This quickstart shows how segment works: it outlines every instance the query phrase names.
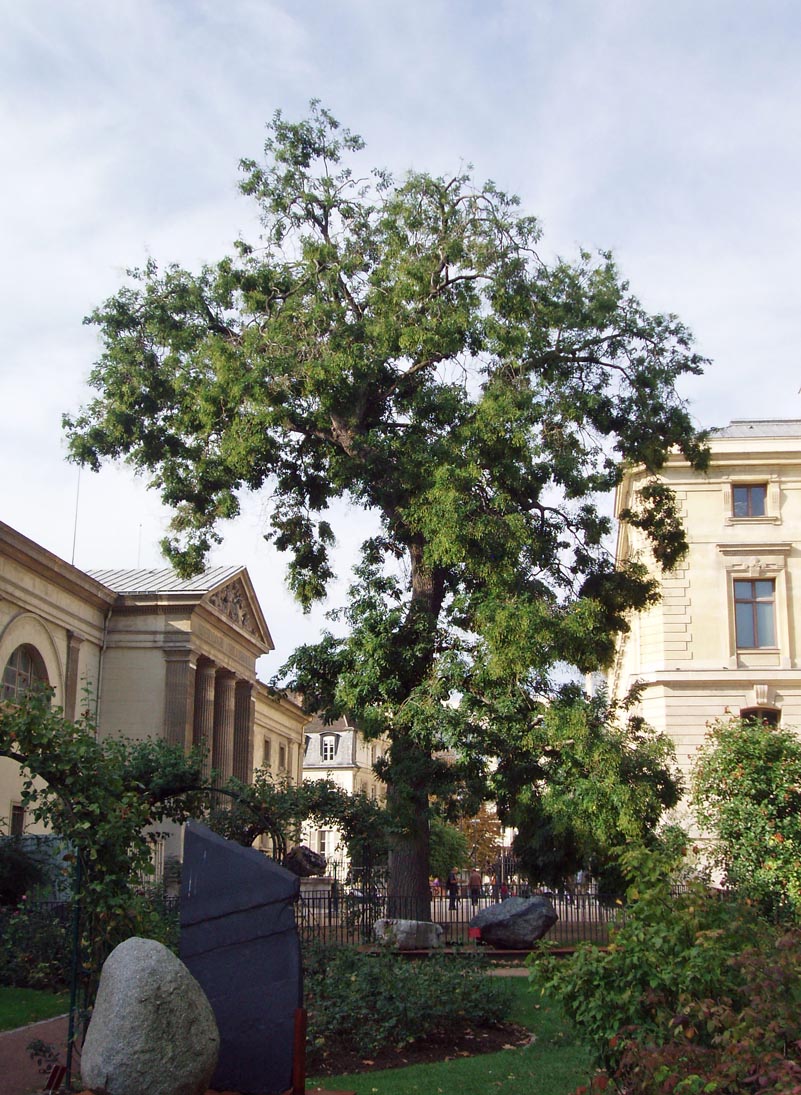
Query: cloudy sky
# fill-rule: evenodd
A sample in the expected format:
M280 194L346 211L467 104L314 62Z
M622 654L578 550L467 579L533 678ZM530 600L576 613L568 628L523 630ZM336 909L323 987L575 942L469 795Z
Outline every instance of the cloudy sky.
M0 457L5 470L0 519L79 567L160 566L158 545L168 519L156 496L124 468L81 474L65 462L60 415L77 409L87 396L86 378L99 350L95 333L81 318L122 284L125 269L152 257L193 267L222 256L239 233L255 234L254 212L236 187L238 158L261 153L265 122L277 107L298 118L314 96L367 141L369 161L402 172L411 167L445 174L470 161L478 175L517 193L544 224L544 254L574 255L579 246L612 249L634 289L649 309L676 312L690 325L711 366L684 388L700 426L719 425L737 417L801 417L801 195L801 4L793 0L394 0L1 0L0 67L3 167L0 176L0 237L4 255L0 312ZM278 649L260 668L269 677L299 641L314 641L322 622L322 610L304 619L283 590L282 561L262 540L261 502L252 499L211 562L248 566ZM360 529L355 519L346 523L338 557L343 570Z

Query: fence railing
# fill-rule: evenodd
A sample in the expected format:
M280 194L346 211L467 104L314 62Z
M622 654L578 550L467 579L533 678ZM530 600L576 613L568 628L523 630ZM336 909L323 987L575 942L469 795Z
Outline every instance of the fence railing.
M303 940L360 945L372 942L374 923L388 914L388 900L384 890L359 890L335 884L319 890L304 888L296 915ZM592 894L549 894L548 896L559 919L547 934L547 940L559 946L572 947L584 941L604 946L608 941L609 928L622 911L620 900ZM447 947L471 943L470 920L479 910L499 901L501 897L483 893L474 900L469 896L460 896L454 900L440 894L431 897L429 905L430 919L443 928L442 940ZM410 903L408 910L398 898L392 898L392 917L419 919L419 905Z
M0 908L0 983L47 987L66 980L70 964L72 901L53 902L27 902L18 909ZM324 942L360 946L374 942L374 922L388 914L388 900L384 886L357 888L336 883L320 890L304 887L296 909L296 920L303 943ZM583 942L606 945L611 924L624 913L619 901L594 895L548 894L559 919L546 936L547 942L560 947L572 947ZM483 892L475 902L463 894L453 901L443 894L432 895L427 909L431 919L443 928L442 942L447 946L474 945L469 922L476 912L501 899ZM163 919L163 930L177 948L178 941L179 898L158 895L151 900ZM393 898L393 917L419 919L419 907L406 909L398 898Z

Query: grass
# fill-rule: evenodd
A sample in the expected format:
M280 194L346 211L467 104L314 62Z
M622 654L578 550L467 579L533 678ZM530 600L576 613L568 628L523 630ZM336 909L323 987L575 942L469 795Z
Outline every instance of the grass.
M0 1031L13 1029L31 1023L63 1014L68 1010L69 998L67 994L55 994L38 990L0 986Z
M567 1095L592 1074L589 1052L578 1042L557 1007L530 991L526 978L510 978L513 995L513 1006L508 1018L530 1029L537 1038L531 1045L501 1052L395 1069L307 1080L307 1090L320 1086L331 1090L344 1089L355 1090L359 1095L489 1095L496 1090L506 1095Z

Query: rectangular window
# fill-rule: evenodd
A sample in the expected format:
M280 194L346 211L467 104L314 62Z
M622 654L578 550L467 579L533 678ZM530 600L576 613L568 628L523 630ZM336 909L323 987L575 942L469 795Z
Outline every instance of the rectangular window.
M736 644L738 648L771 648L776 646L775 623L775 584L773 580L744 580L736 579L734 583L735 624L736 628Z
M268 738L264 738L263 742L262 761L262 766L265 768L271 768L271 740Z
M766 513L767 484L750 484L748 485L734 485L732 489L733 516L737 518L763 517Z
M25 810L20 804L12 804L11 809L9 832L11 836L23 836L25 825Z
M287 752L285 744L279 744L279 771L285 771L287 766Z

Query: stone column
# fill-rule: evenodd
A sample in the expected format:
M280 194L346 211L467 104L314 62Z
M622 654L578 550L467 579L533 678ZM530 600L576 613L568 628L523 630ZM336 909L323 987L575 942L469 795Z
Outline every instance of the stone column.
M190 651L186 649L164 650L166 664L164 725L165 737L168 742L186 750L191 745L194 737L193 728L194 690L193 671L190 662Z
M229 671L220 669L216 672L214 698L214 721L212 751L212 766L217 774L215 782L221 786L233 773L234 718L235 714L235 675Z
M207 756L204 762L204 775L208 776L211 768L214 731L214 706L216 665L208 659L202 658L198 660L195 672L194 707L192 744L205 748Z
M235 688L235 700L233 754L233 776L245 783L250 783L253 777L255 704L252 694L252 685L246 681L237 681Z

